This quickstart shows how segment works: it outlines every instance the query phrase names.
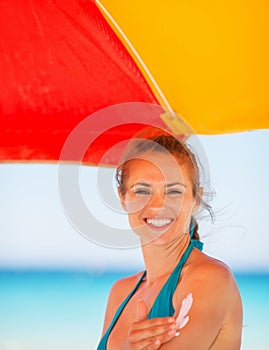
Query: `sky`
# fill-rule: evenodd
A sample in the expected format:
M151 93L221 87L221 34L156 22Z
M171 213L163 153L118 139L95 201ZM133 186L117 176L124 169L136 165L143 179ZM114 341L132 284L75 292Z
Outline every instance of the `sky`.
M76 229L66 214L59 191L58 164L0 164L0 269L80 269L106 271L111 270L135 270L143 268L143 259L139 248L120 249L105 247L96 243L96 237L109 226L116 230L128 227L126 215L119 211L111 209L103 197L105 188L116 196L115 184L113 182L114 170L94 167L79 167L79 181L81 196L90 213L98 220L99 224L89 228L88 239ZM236 272L269 271L269 258L268 249L269 243L268 226L269 206L269 130L256 130L256 131L214 136L199 136L209 167L211 188L215 194L211 204L215 213L215 222L211 223L208 219L200 219L200 234L205 244L205 252L225 262Z

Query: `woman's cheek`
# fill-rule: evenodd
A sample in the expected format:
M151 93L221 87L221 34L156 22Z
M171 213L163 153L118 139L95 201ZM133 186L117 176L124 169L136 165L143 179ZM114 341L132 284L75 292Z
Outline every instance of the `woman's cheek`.
M183 197L179 197L181 198L170 198L166 199L166 207L171 210L174 214L175 218L180 217L182 213L183 203L184 202Z
M134 197L136 196L128 196L130 197L126 197L125 206L126 210L129 215L139 215L139 214L146 206L149 200L150 199L146 197L148 196Z
M194 206L193 201L188 198L188 196L183 196L180 198L178 198L172 202L169 205L172 210L174 214L174 220L180 222L180 226L182 227L184 231L189 229L189 225L188 227L191 218L193 206Z

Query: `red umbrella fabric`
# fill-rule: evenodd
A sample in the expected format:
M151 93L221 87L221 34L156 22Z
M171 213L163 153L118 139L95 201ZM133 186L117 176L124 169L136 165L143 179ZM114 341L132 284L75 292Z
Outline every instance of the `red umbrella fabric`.
M57 161L66 138L78 123L91 114L105 107L116 104L135 101L153 103L158 103L145 79L124 46L102 16L94 1L84 0L73 1L59 0L36 1L38 0L18 1L3 0L0 4L2 34L0 50L1 91L0 130L0 161ZM104 153L116 140L128 138L141 127L138 122L130 127L123 125L118 128L105 132L95 143L83 161L97 164ZM130 120L145 121L144 115L134 117L130 116ZM91 134L95 134L94 123L91 123ZM163 126L162 121L158 119L159 126Z

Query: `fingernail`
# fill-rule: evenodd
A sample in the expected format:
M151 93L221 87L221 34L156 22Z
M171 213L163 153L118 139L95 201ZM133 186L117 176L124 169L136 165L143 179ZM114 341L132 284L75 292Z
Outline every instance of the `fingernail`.
M159 339L158 339L153 343L156 345L160 345L161 343Z
M180 334L180 332L178 330L175 334L175 336L179 336Z

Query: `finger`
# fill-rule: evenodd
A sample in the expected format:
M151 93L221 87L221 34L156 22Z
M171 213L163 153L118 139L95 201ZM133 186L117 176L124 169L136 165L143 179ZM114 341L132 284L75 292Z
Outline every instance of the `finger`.
M172 329L174 330L169 330L168 332L158 336L159 341L160 339L161 344L164 344L170 341L174 338L180 334L178 333L177 329Z
M176 332L177 326L175 322L152 326L149 321L147 322L151 325L146 328L138 328L140 327L134 328L132 326L130 333L130 338L131 338L133 342L138 342L144 340L148 340L152 341L153 339L156 340L157 338L162 340L163 341L167 341L171 339L175 334Z
M135 350L156 350L160 348L162 344L160 340L158 339L151 339L147 338L149 339L140 340L139 342L134 343L130 343L131 346L130 349Z
M163 318L156 318L143 320L139 322L134 322L132 325L132 329L137 330L142 330L155 327L164 326L168 326L175 325L176 327L176 321L174 317L167 317Z
M174 331L170 331L167 333L157 337L158 338L153 338L150 345L149 345L144 349L149 350L159 349L163 344L167 343L173 339L176 336L177 332L176 330L172 330Z
M137 322L140 322L146 320L148 315L148 311L147 306L143 300L141 299L139 299L137 303L136 317L135 318Z
M174 335L172 337L171 335L168 337L162 338L156 338L148 339L150 338L137 342L139 343L133 343L134 347L132 347L132 350L156 350L160 348L163 344L173 339Z
M158 350L161 346L162 344L160 340L158 339L154 341L150 344L150 345L143 349L144 350Z

